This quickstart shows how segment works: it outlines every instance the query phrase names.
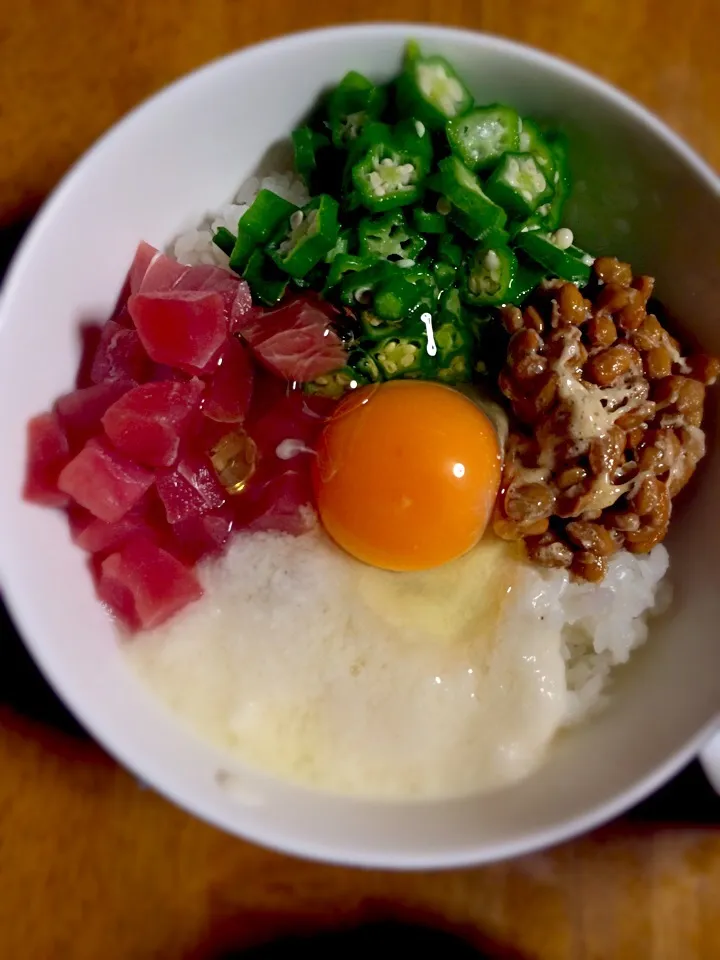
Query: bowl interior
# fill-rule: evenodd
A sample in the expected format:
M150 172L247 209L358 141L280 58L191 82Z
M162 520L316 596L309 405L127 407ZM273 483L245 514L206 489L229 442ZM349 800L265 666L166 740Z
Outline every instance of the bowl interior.
M95 599L83 558L71 545L63 518L20 502L26 420L71 386L78 358L80 323L108 315L139 238L161 245L186 224L226 201L272 145L286 136L322 88L353 66L379 79L393 74L408 34L449 57L469 81L479 101L508 101L524 112L555 119L569 132L576 187L569 219L581 244L597 253L616 253L658 278L657 293L709 351L720 354L715 291L711 287L720 257L720 234L713 228L720 204L713 176L662 128L624 98L576 70L544 56L494 38L426 27L372 26L304 34L243 52L189 77L139 109L94 148L66 180L31 230L6 284L0 311L0 432L4 439L0 492L0 572L7 601L35 657L66 702L115 755L180 804L234 832L302 854L362 863L402 866L477 862L520 852L591 825L649 789L687 757L720 705L720 648L715 641L720 602L710 559L720 536L720 514L713 491L720 481L718 456L709 455L689 506L679 510L670 545L676 599L673 610L613 686L613 708L558 741L544 766L530 780L496 795L437 803L396 805L354 801L315 794L260 775L196 739L143 689L125 667L111 626Z

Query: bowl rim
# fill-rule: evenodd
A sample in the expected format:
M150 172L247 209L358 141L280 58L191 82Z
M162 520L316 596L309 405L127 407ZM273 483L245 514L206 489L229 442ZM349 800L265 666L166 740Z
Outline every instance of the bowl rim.
M412 853L392 853L388 856L366 851L350 843L341 846L300 837L279 841L273 828L242 831L232 817L219 813L201 798L192 799L157 781L155 775L113 729L108 731L100 718L87 716L83 703L67 700L55 671L27 624L26 606L13 586L11 548L0 540L0 577L6 606L36 664L55 691L110 755L179 807L221 829L271 849L329 863L391 869L439 869L477 865L528 854L582 834L624 812L665 783L691 759L716 728L717 720L708 723L667 759L611 800L596 804L582 814L544 828L527 831L513 841L472 843L445 853L423 850L421 843ZM200 79L241 58L250 60L316 41L341 44L348 36L385 34L404 39L411 35L423 40L457 40L489 46L537 64L602 97L635 122L645 125L691 168L709 190L720 199L720 178L692 147L642 104L606 81L564 59L510 39L471 29L398 21L381 21L327 26L290 33L235 50L198 67L150 95L112 125L74 163L41 206L14 255L0 290L0 338L14 297L21 289L24 266L51 220L95 160L104 150L111 150L140 115L159 108ZM358 804L358 798L347 798Z

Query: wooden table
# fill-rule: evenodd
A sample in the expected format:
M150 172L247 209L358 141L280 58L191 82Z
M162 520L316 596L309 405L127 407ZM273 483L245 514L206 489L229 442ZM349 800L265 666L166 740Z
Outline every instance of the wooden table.
M346 870L304 863L234 840L194 820L140 786L72 725L40 681L17 643L9 642L0 657L0 957L21 960L117 960L216 956L220 949L263 942L283 932L324 928L379 917L411 918L452 927L498 956L543 960L684 960L720 957L720 833L709 827L650 826L627 820L561 848L509 864L445 874L404 875ZM716 166L720 165L720 74L716 0L575 0L570 4L540 0L419 0L413 8L396 0L299 3L295 0L174 0L173 4L156 0L29 0L5 6L0 14L0 223L11 224L29 215L74 159L129 107L173 78L217 55L277 33L342 20L413 18L463 25L511 36L572 59L624 88L662 116ZM720 808L705 797L715 817Z

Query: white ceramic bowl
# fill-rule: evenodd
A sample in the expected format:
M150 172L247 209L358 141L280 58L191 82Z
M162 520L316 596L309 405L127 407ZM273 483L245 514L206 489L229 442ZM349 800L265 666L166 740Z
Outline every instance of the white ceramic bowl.
M538 52L494 37L424 26L369 25L298 34L245 50L192 74L144 104L104 137L63 181L33 225L9 273L0 305L0 433L2 437L0 575L5 597L34 657L63 699L112 754L176 803L233 833L298 854L335 861L405 868L478 863L526 852L586 830L638 801L678 770L704 744L720 706L720 591L712 563L720 536L720 457L709 456L689 507L675 523L670 544L677 599L675 611L616 680L611 709L556 743L542 768L527 781L494 795L432 803L398 804L362 802L316 794L253 772L194 737L142 688L125 667L110 623L95 599L82 554L71 546L63 517L21 503L25 421L71 386L78 357L78 327L82 320L108 315L139 238L163 245L184 224L229 198L273 142L288 135L320 90L352 67L385 79L397 70L402 46L409 35L453 60L481 101L507 100L525 113L556 118L570 132L576 187L571 219L582 245L596 252L615 253L658 278L658 293L708 349L719 355L718 288L720 193L716 177L677 137L635 103L582 71Z

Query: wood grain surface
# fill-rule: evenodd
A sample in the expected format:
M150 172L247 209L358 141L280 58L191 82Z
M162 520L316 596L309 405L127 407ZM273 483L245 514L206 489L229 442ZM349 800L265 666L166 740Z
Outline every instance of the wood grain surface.
M45 688L5 622L0 663L0 958L11 960L136 960L216 957L224 950L262 943L285 933L306 932L390 917L453 929L490 955L530 960L681 960L720 957L720 833L711 826L660 825L628 819L558 849L503 865L439 874L395 874L334 868L300 862L235 840L195 820L136 783L74 725ZM92 0L25 0L0 10L0 224L5 224L4 245L81 152L131 106L172 79L218 55L278 33L340 21L408 19L467 26L513 37L573 60L612 81L657 112L716 166L720 166L720 78L717 0L573 0L572 4L537 0L418 0L413 6L394 0L265 0ZM711 816L718 817L720 807L705 797Z

